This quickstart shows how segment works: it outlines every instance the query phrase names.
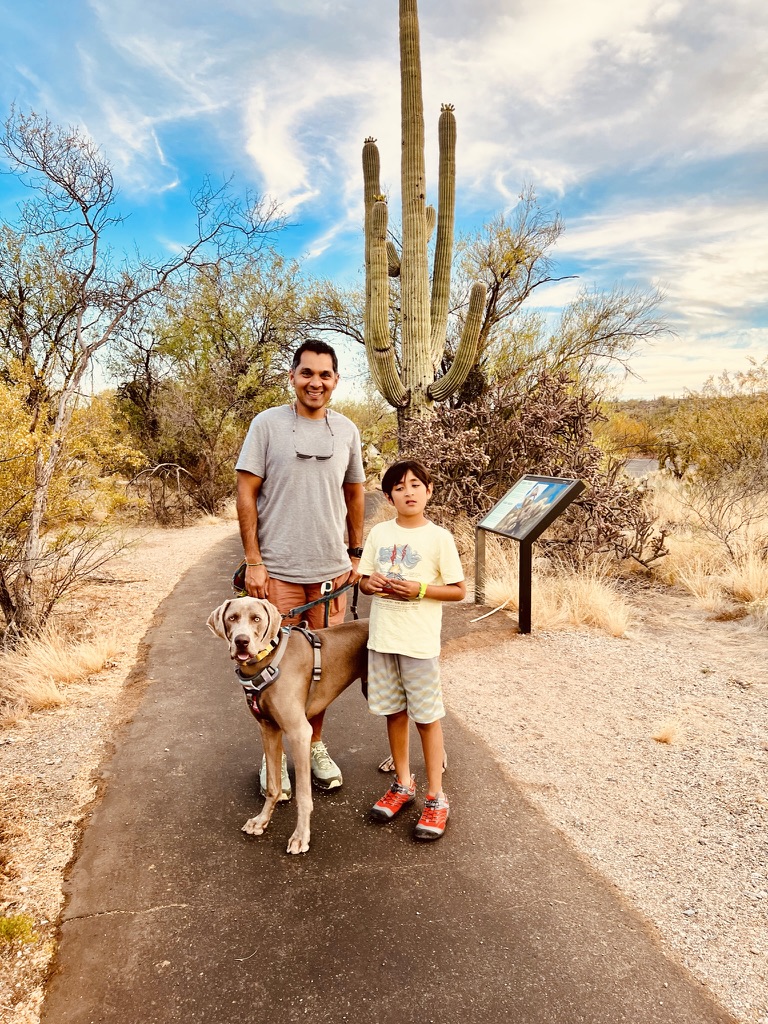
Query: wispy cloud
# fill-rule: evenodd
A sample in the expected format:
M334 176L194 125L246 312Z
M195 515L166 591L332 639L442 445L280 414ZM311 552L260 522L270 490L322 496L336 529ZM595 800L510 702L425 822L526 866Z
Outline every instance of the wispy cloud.
M679 365L667 351L659 364L675 374L701 363L700 348L722 359L738 335L751 351L765 344L766 209L764 170L768 138L768 9L758 0L638 0L628 5L609 0L542 0L537 4L491 0L424 2L420 3L429 198L436 196L437 120L441 101L455 102L458 122L458 215L466 226L514 205L523 182L529 182L565 215L567 230L556 253L585 285L609 286L618 279L665 288L668 308L678 325ZM240 181L279 198L297 225L295 244L324 272L350 278L361 262L362 193L360 151L365 135L379 138L383 183L397 217L400 149L398 44L395 3L373 6L353 0L226 0L215 9L202 0L187 0L183 8L140 0L76 0L65 6L42 0L43 19L20 7L8 8L0 49L0 90L4 100L48 110L57 121L82 123L112 161L125 196L143 204L191 187L206 172L221 176L234 169ZM576 286L565 284L541 293L536 302L566 302ZM174 238L174 223L157 232Z

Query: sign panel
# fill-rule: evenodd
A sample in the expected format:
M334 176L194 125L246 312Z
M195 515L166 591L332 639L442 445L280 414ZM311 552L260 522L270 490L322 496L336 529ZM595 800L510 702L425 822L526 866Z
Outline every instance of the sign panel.
M585 488L584 482L577 479L560 478L526 475L516 482L477 525L478 529L486 530L506 536L521 542L533 542Z

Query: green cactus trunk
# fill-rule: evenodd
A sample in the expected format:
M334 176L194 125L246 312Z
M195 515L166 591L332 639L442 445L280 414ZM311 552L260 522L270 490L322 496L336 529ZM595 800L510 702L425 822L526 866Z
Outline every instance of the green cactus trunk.
M458 391L475 362L486 289L481 283L473 286L462 336L456 356L447 375L435 379L445 352L454 228L456 124L452 105L443 105L439 123L439 181L438 212L426 205L425 140L417 0L399 0L402 148L401 166L402 220L402 256L387 238L388 208L380 190L378 149L373 138L366 139L363 151L365 214L365 263L366 271L365 344L372 375L379 392L398 410L401 423L429 415L435 401L444 401ZM399 373L388 321L388 276L399 276L401 280L401 356ZM427 245L436 221L437 231L431 293Z

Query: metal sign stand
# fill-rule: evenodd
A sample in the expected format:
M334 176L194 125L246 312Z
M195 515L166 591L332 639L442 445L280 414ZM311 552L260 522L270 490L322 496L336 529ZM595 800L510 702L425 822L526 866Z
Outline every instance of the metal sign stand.
M491 532L516 540L519 546L518 597L518 628L520 633L531 633L532 577L533 543L586 488L582 480L533 476L526 475L517 482L475 527L475 604L485 604L486 566L486 551L485 532Z

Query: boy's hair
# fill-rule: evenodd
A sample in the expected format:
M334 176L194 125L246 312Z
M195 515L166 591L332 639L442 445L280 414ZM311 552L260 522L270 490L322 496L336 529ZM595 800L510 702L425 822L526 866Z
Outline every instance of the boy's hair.
M426 466L417 460L401 460L388 467L382 478L382 490L386 496L390 498L394 487L404 479L408 472L413 473L425 486L429 487L433 481L430 473Z
M299 367L303 353L309 351L319 354L329 355L332 360L332 364L334 373L338 373L338 360L335 351L331 345L319 339L307 339L298 347L293 356L291 369L294 371Z

